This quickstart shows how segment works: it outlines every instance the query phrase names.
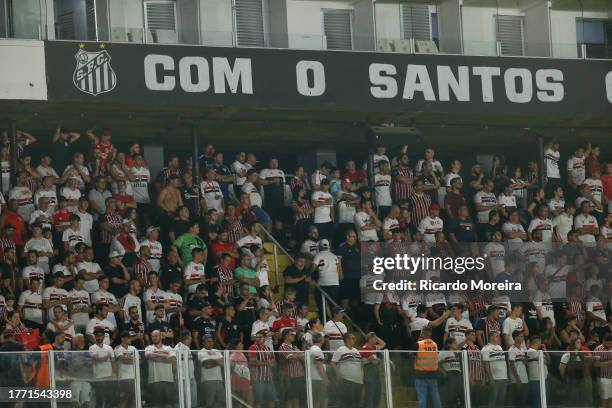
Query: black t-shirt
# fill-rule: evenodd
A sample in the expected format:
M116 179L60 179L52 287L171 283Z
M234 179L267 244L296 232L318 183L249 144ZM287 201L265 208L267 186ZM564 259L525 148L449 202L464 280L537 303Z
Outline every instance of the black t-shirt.
M201 316L197 316L193 322L193 326L192 330L198 332L198 337L202 345L204 335L209 335L214 336L217 325L216 321L211 318L205 318Z
M361 258L360 247L358 244L350 245L343 241L338 247L336 251L337 256L341 257L341 264L344 278L359 280L361 277Z
M170 283L177 280L182 282L183 278L183 270L182 266L178 265L171 265L167 263L163 263L160 269L160 275L163 289L166 290L169 288Z
M152 331L158 330L161 332L166 332L171 330L171 326L168 320L166 319L160 320L156 319L151 323L149 323L148 327L148 331L149 335ZM164 338L161 342L165 345L170 345L171 343L170 339L166 338Z
M236 297L232 303L236 309L237 313L236 315L236 319L239 325L244 328L252 326L257 317L256 316L256 302L254 298L250 298L247 302L245 307L239 311L238 306L244 301L244 297Z
M196 186L189 187L183 186L179 189L183 203L189 210L191 219L194 219L198 217L200 213L199 211L200 207L200 199L197 188Z
M291 287L295 288L296 292L296 303L307 303L308 301L309 283L303 280L295 284L285 283L285 289ZM300 271L295 265L291 265L285 269L283 273L285 278L300 278L309 275L305 268Z
M219 164L214 164L213 167L218 175L223 176L228 176L232 174L230 168L227 166L223 164L217 165ZM224 197L229 198L229 194L228 183L223 181L218 181L218 182L220 186Z
M449 232L454 234L456 238L459 242L473 242L477 241L477 237L474 223L468 218L463 220L456 218L451 220L449 228Z
M495 232L501 232L501 227L500 223L494 224L487 223L483 225L482 230L483 236L482 238L486 241L492 241L492 237Z
M109 278L110 283L109 284L109 292L113 294L118 299L124 296L127 292L127 283L121 284L113 283L112 278L124 279L124 275L123 270L119 267L115 267L108 265L103 271L105 276Z
M68 165L70 161L71 151L71 144L66 140L60 138L57 142L53 143L51 151L53 159L53 166L58 174L61 176L63 172Z
M525 320L530 334L533 335L540 333L540 323L537 315L537 311L535 305L530 302L523 303L523 308Z
M226 344L233 340L239 340L241 331L240 327L236 319L230 321L223 319L219 324L218 328L221 336Z
M139 333L145 333L145 328L144 323L140 322L134 322L130 321L130 322L121 324L121 331L127 331L131 337ZM145 344L144 340L134 339L130 344L139 350L143 350L145 348Z
M470 174L467 179L466 187L467 195L467 202L471 205L473 205L473 199L474 195L481 189L478 190L471 187L471 183L476 181L479 179L479 175L476 175Z

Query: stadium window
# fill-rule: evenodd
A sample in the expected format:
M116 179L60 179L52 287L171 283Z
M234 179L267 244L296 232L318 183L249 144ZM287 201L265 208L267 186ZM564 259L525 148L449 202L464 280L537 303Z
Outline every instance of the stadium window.
M335 50L353 50L352 14L352 10L330 9L323 9L323 28L325 39L326 49Z
M171 0L157 0L153 1L144 1L145 15L145 25L148 42L172 44L178 43L178 38L176 2Z
M612 50L609 49L612 42L612 25L609 21L596 19L588 19L576 18L576 29L578 56L582 59L582 44L586 45L586 53L588 58L605 58L612 54Z
M235 18L236 42L239 47L265 47L267 34L265 18L265 4L264 0L235 0Z
M429 14L429 4L421 4L405 3L401 5L401 26L402 38L406 40L411 39L426 41L434 39L432 21L429 20L435 13ZM436 37L437 35L437 14L436 16Z
M519 16L496 15L496 39L500 46L500 54L506 56L517 56L524 55L524 44L523 21L523 17Z

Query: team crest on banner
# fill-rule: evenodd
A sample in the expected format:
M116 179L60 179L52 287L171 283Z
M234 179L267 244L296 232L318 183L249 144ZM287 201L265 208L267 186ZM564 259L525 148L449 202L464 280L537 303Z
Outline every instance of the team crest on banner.
M116 74L110 64L111 57L107 50L103 49L93 52L85 51L82 44L75 56L76 62L76 67L73 76L73 82L76 87L83 92L94 96L111 91L116 87L117 81ZM105 46L101 44L101 49Z

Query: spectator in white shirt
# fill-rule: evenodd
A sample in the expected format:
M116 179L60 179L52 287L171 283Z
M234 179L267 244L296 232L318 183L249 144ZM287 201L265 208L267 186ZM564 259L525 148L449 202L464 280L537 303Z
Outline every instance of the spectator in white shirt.
M580 214L574 217L574 229L577 231L579 240L584 244L590 246L595 246L596 242L596 236L599 235L599 226L595 217L591 215L593 208L592 204L588 201L582 201L580 208Z
M574 220L575 208L574 204L570 202L566 202L563 211L553 219L553 227L556 241L566 243L568 242L568 234L573 228L574 224Z

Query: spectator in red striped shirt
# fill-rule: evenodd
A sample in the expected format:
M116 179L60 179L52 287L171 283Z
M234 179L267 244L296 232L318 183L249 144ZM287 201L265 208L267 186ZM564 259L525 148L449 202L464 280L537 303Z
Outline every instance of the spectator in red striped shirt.
M217 277L219 283L229 298L234 298L234 286L236 282L233 271L232 262L234 262L233 258L228 253L224 253L221 257L220 264L215 267L211 276L210 281Z
M408 199L412 192L412 186L414 178L414 172L410 169L408 155L405 153L399 156L397 165L392 171L394 191L394 196L395 202L402 202Z
M430 196L424 193L424 183L421 179L417 179L413 181L413 193L409 196L408 201L409 206L411 210L412 225L416 226L420 225L421 220L428 216L430 208L432 202Z
M608 332L605 336L601 345L595 348L594 355L599 358L595 362L595 366L599 371L598 380L599 392L599 396L601 400L601 407L612 407L612 334Z
M149 261L150 253L150 246L142 245L139 250L139 258L135 261L134 266L134 275L136 279L140 282L143 288L148 288L148 274L153 271L153 269Z
M284 377L284 385L285 407L290 408L300 408L300 403L305 397L305 388L304 353L293 344L296 339L296 332L293 330L286 330L283 334L282 339L282 343L279 347L279 357Z
M275 406L277 398L276 390L272 376L273 368L275 361L275 357L272 349L265 345L265 336L260 332L255 335L255 343L249 347L248 357L251 367L253 391L256 407L261 408L267 407L272 408Z
M468 357L468 364L469 380L472 399L472 403L475 406L482 406L482 405L486 399L486 381L485 372L482 363L482 357L480 349L476 343L476 331L469 329L465 331L466 340L462 347L462 349L467 351Z
M297 330L298 326L297 324L297 320L292 317L295 307L292 303L283 303L281 310L281 316L275 320L272 326L272 331L274 332L275 340L279 341L282 337L284 332L290 329L293 330Z

